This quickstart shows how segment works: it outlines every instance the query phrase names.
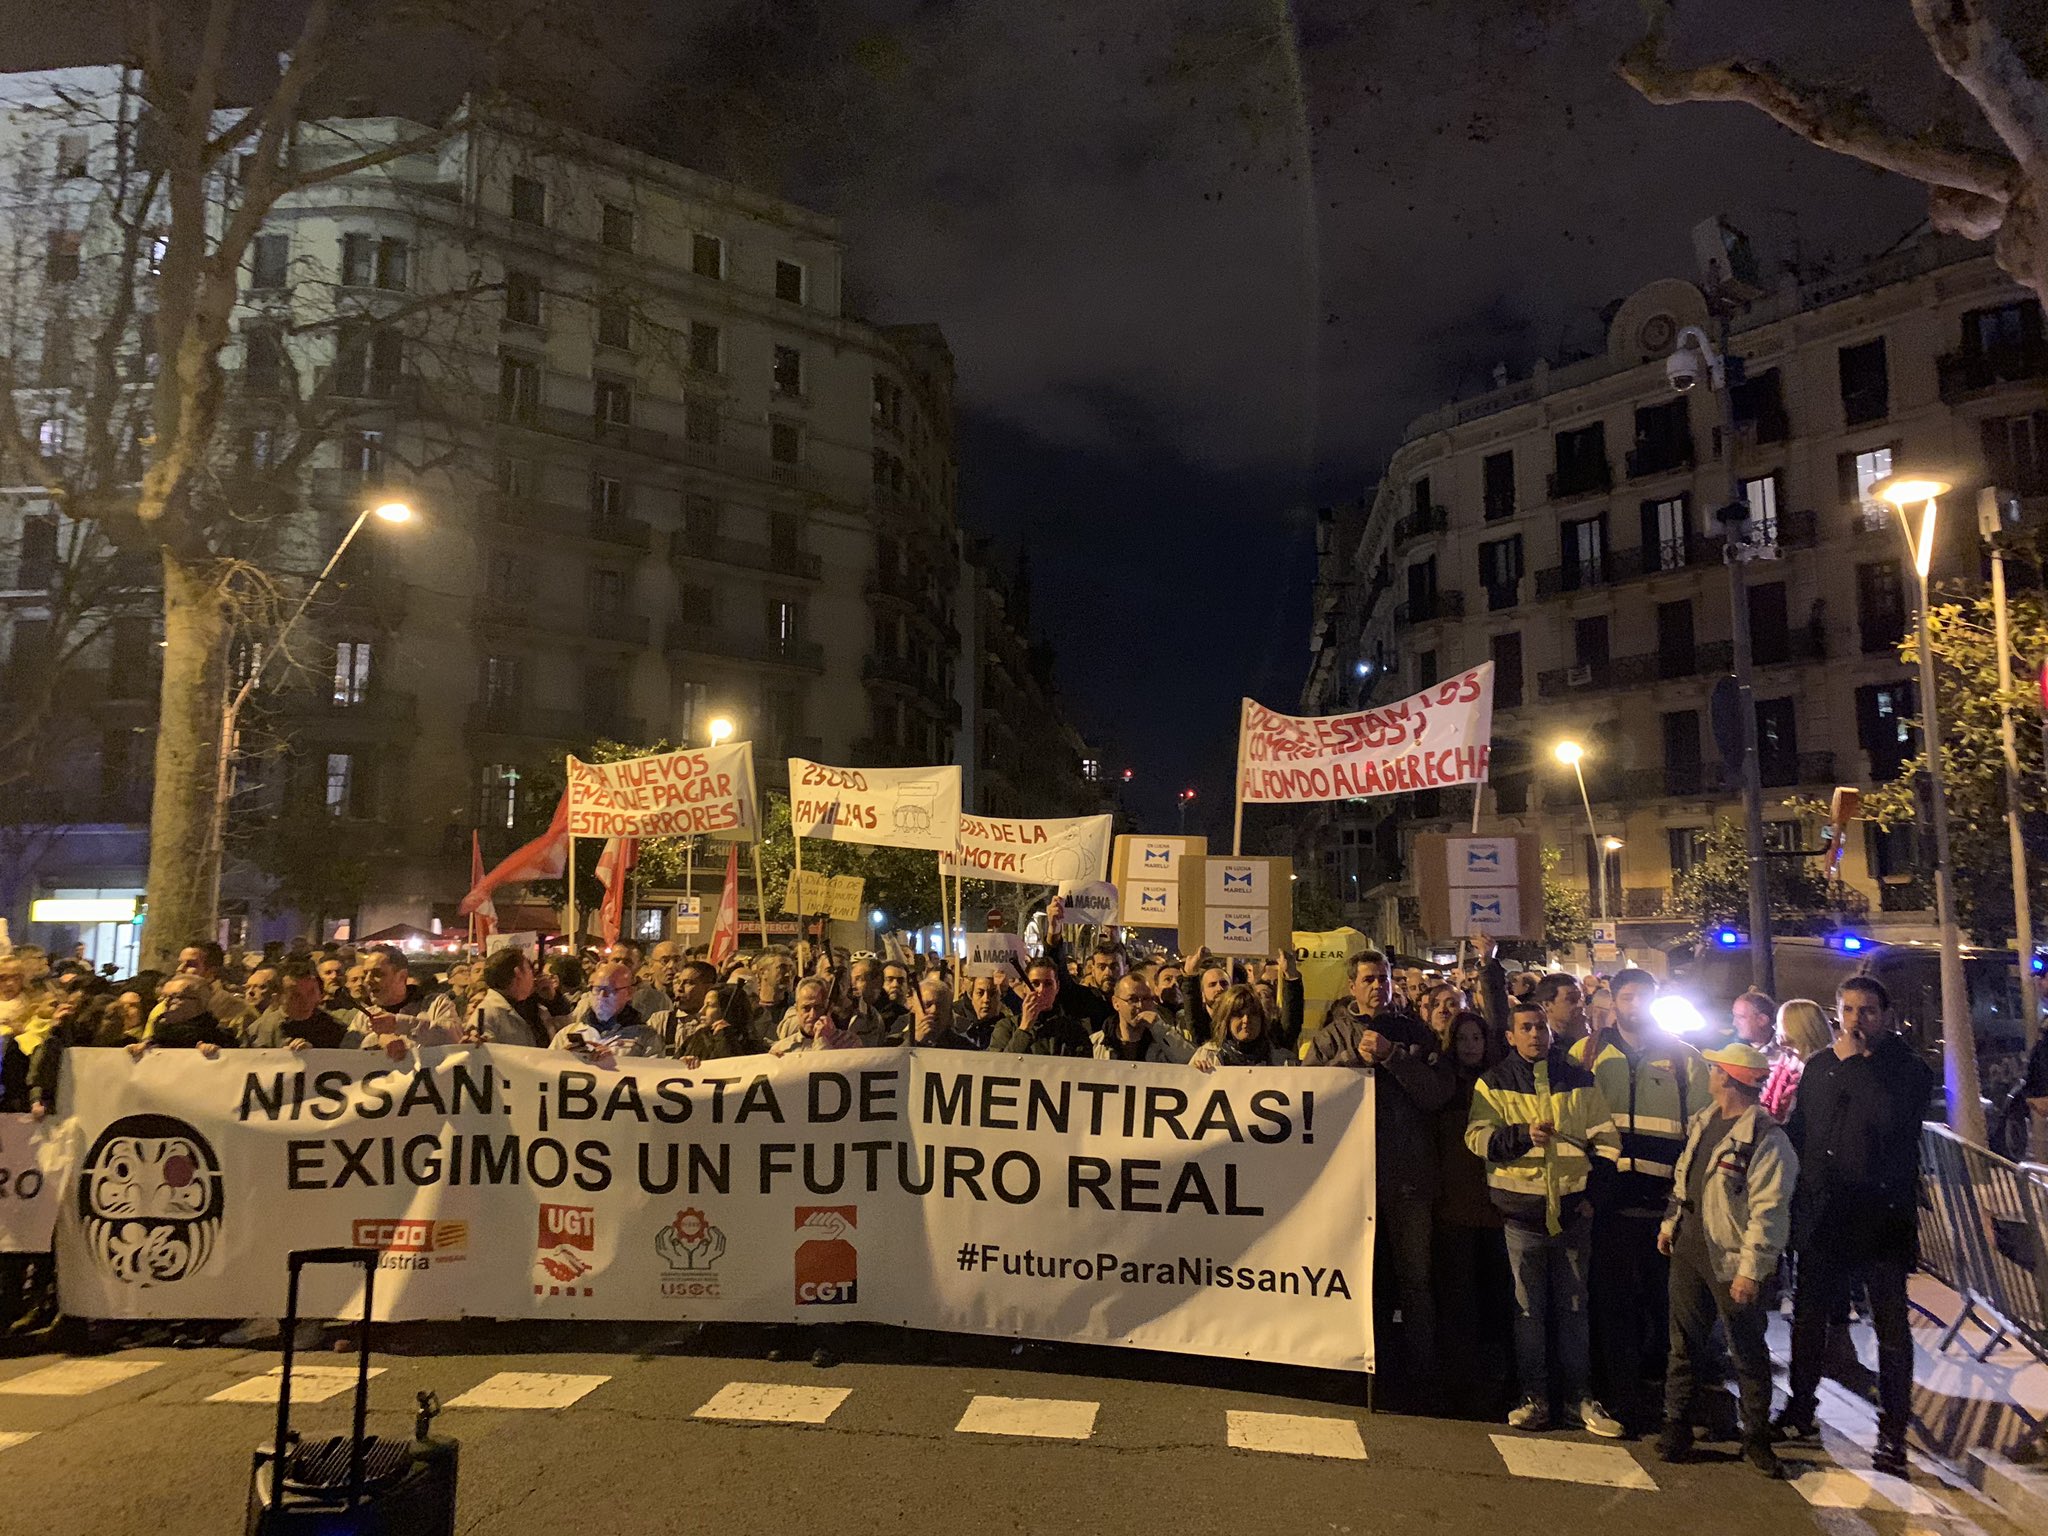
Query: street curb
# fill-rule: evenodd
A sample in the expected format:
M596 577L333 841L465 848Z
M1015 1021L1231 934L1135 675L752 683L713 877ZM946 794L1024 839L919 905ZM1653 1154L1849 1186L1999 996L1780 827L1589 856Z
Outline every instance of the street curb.
M2048 1531L2048 1470L2017 1464L1999 1452L1982 1448L1973 1448L1967 1453L1966 1468L1970 1482L1991 1499L2011 1518L2027 1529Z

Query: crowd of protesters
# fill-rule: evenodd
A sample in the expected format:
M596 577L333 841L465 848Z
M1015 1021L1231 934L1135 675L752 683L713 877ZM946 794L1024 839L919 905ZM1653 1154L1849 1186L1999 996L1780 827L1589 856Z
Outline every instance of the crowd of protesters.
M1900 1036L1882 985L1853 976L1827 1001L1742 996L1726 1021L1679 1040L1653 1018L1659 982L1639 969L1596 978L1506 971L1483 940L1467 968L1439 977L1367 950L1349 962L1347 991L1311 1023L1293 954L1262 961L1136 955L1106 938L1076 953L1056 899L1045 914L1043 950L1016 975L974 977L956 997L953 974L928 956L771 948L718 964L674 940L534 959L514 946L436 968L383 944L227 957L211 942L187 945L172 972L112 980L24 948L0 962L0 1111L52 1113L66 1049L362 1049L400 1058L421 1046L490 1042L567 1051L601 1067L633 1056L704 1060L862 1047L901 1046L1188 1064L1199 1070L1305 1064L1375 1073L1375 1309L1382 1370L1418 1407L1492 1415L1532 1434L1560 1423L1606 1437L1653 1433L1667 1460L1689 1457L1697 1435L1734 1442L1755 1468L1779 1476L1775 1443L1811 1437L1830 1331L1861 1306L1878 1334L1878 1471L1904 1476L1912 1366L1905 1283L1915 1257L1920 1122L1932 1090L1932 1073ZM0 1255L0 1322L18 1336L49 1328L56 1312L47 1258ZM1791 1295L1790 1396L1774 1419L1764 1326Z

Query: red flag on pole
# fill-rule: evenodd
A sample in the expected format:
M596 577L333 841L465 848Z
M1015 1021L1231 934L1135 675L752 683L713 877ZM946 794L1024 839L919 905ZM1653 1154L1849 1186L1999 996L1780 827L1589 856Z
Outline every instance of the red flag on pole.
M605 892L600 908L601 932L605 945L617 944L623 920L624 900L630 873L637 862L638 839L631 837L611 837L604 844L596 868L596 877Z
M730 845L725 883L708 952L710 963L720 967L737 953L739 928L738 911L738 880L737 843Z
M491 901L492 892L502 884L561 877L566 867L568 851L568 804L565 790L547 830L539 837L511 853L494 868L479 878L460 904L459 911L464 915L471 914Z

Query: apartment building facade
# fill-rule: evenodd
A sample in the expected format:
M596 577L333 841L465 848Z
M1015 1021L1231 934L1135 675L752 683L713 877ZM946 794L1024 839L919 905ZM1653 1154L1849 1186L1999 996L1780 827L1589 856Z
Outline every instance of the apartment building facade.
M753 742L764 788L777 787L788 755L862 764L976 761L980 711L962 709L960 611L975 595L956 516L952 356L935 326L873 326L844 312L844 245L833 219L637 152L536 122L459 118L444 135L405 119L357 116L303 126L290 153L308 167L418 140L428 147L290 196L252 244L230 362L235 426L220 474L291 501L263 558L284 590L302 590L368 506L399 499L415 510L409 523L364 523L253 699L236 764L235 829L309 818L339 854L366 861L371 884L344 917L357 933L449 915L467 877L471 828L491 855L525 837L552 808L564 755L599 741L697 743L720 715ZM6 496L0 544L6 634L22 634L48 597L30 551L63 514L29 487ZM236 935L286 936L309 914L272 910L268 871L246 837L226 879ZM112 69L9 78L10 100L92 99L101 125L133 120L115 101L133 82ZM79 143L35 111L8 116L25 163L117 153L104 126ZM90 870L92 890L140 892L145 833L131 789L122 834L92 840L129 853ZM12 880L16 937L31 896L84 887L61 855L69 834ZM136 721L123 783L146 782L147 719ZM238 677L262 657L253 634L234 659ZM45 200L25 196L15 215L49 217ZM135 676L101 651L98 672ZM32 408L61 422L61 395Z
M1713 824L1742 814L1711 729L1710 694L1732 664L1731 600L1724 551L1731 460L1748 513L1737 529L1759 552L1745 563L1759 750L1772 847L1816 848L1821 828L1784 805L1893 779L1917 745L1917 680L1897 654L1913 614L1915 576L1898 517L1870 495L1875 482L1909 467L1937 471L1956 486L1934 562L1936 584L1978 575L1974 490L1993 482L2030 497L2048 489L2048 363L2038 306L1973 245L1929 236L1836 280L1779 286L1731 319L1733 441L1724 441L1720 402L1706 386L1675 392L1663 366L1684 325L1718 333L1701 293L1688 282L1653 281L1612 310L1605 352L1444 406L1412 424L1368 502L1326 519L1305 706L1320 713L1402 696L1449 672L1490 659L1496 666L1495 758L1486 825L1539 832L1591 898L1604 879L1622 947L1645 956L1683 937L1670 894ZM1457 938L1420 932L1407 859L1414 832L1467 826L1473 805L1463 791L1326 807L1304 831L1328 890L1381 940L1408 947ZM1902 937L1925 931L1927 895L1910 836L1861 827L1846 842L1841 875L1868 903L1873 930ZM1593 826L1554 745L1580 742Z

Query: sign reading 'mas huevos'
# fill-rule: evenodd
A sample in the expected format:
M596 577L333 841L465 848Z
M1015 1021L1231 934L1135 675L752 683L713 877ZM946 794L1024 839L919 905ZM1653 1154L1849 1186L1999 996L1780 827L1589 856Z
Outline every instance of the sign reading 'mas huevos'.
M789 764L792 828L797 837L922 849L951 854L957 839L961 802L961 769L957 766L898 768L843 768L791 757Z
M1245 803L1293 803L1365 797L1485 781L1489 770L1494 664L1489 661L1398 702L1352 713L1318 717L1296 717L1272 711L1250 699L1244 699L1238 764L1239 798Z
M603 763L586 763L571 755L566 762L568 831L572 837L646 837L702 835L750 842L756 837L751 743L737 742L714 747L651 755Z
M1029 820L961 815L958 853L945 864L946 873L991 880L1059 886L1100 882L1107 876L1112 839L1112 817L1108 815L1074 818Z

